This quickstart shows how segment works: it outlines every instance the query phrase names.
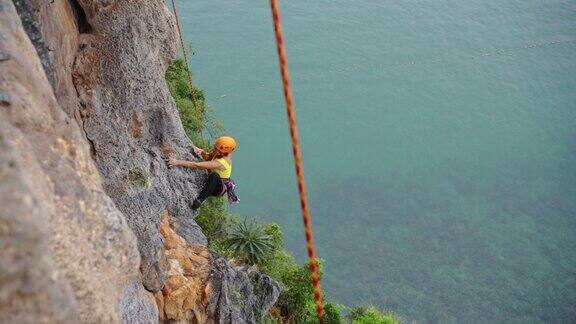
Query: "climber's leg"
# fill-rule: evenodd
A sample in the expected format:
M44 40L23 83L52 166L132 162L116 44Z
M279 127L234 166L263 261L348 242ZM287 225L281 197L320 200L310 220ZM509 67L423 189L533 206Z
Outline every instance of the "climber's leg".
M215 173L211 172L209 175L208 179L199 195L194 201L192 206L193 210L199 208L203 201L210 196L220 196L223 190L223 186L221 178Z

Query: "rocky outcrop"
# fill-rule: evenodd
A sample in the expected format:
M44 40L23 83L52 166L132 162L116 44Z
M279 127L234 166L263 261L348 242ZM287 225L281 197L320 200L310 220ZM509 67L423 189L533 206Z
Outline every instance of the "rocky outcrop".
M162 291L155 294L159 310L160 321L168 322L172 321L187 323L234 323L255 322L255 313L265 314L276 301L280 293L279 285L269 277L251 269L229 263L223 258L211 252L204 246L192 246L174 232L170 225L167 211L162 220L160 230L164 238L164 245L169 263L169 275L167 283Z
M161 0L0 0L0 243L3 249L0 259L0 322L111 322L140 323L155 322L159 318L202 322L235 323L254 322L254 313L266 311L278 296L278 285L267 276L234 266L206 249L206 239L195 222L189 203L204 180L205 173L167 169L163 159L170 154L192 160L191 148L164 80L164 73L175 52L174 21ZM169 228L178 242L174 249L165 236ZM161 215L170 214L170 226L160 227Z
M170 320L191 322L194 318L199 324L207 321L206 307L208 303L209 288L206 284L209 279L210 271L209 251L203 246L191 246L181 237L174 232L169 223L169 215L166 211L161 222L160 230L164 239L164 249L168 259L169 269L167 283L162 290L155 294L159 310L159 321L166 321Z

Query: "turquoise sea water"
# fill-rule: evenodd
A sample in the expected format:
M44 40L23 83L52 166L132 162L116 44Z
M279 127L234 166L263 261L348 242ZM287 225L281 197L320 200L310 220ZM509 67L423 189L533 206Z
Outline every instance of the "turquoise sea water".
M452 0L418 1L318 0L314 1L281 1L282 17L293 86L318 255L327 261L323 287L332 300L349 306L368 302L391 310L409 320L424 323L576 323L576 2L569 0ZM288 248L302 261L305 250L272 30L267 1L180 1L179 8L185 34L195 53L191 60L196 84L205 89L209 102L240 145L234 159L234 176L242 202L231 210L283 225Z

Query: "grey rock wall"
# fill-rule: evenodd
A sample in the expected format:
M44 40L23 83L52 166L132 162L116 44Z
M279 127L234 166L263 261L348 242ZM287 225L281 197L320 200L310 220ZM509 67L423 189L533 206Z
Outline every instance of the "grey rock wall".
M213 265L211 277L211 284L213 288L213 292L210 296L208 307L210 317L215 319L217 323L256 323L255 311L260 314L266 314L270 308L276 301L280 294L280 288L278 284L269 277L256 271L252 271L243 267L233 267L222 258L216 255L212 255L213 259Z
M41 323L120 322L117 305L124 303L126 286L133 286L133 282L141 283L138 268L140 261L136 241L123 216L102 189L101 180L77 123L66 115L57 101L38 55L23 27L12 1L0 0L0 103L0 247L0 323ZM152 295L137 284L135 297L142 306L134 315L135 320L145 322L157 319L157 309Z
M0 253L0 322L37 323L71 322L118 323L149 323L158 321L158 308L151 293L162 294L169 274L164 240L160 233L159 225L162 213L169 212L171 226L191 246L206 246L206 239L196 222L189 203L197 194L206 176L204 172L179 169L168 170L163 159L169 155L192 160L191 144L185 135L174 103L165 84L164 73L175 54L176 33L173 19L162 0L0 0L0 243L3 249ZM223 258L213 254L207 270L211 278L198 281L198 285L215 288L196 292L206 294L206 321L218 323L255 323L255 312L266 312L278 297L278 285L266 276L229 265Z
M203 179L204 173L181 169L168 172L164 159L169 153L182 158L192 159L191 144L184 133L177 110L165 83L164 76L169 63L175 56L176 34L172 18L162 1L127 0L123 1L93 1L83 0L79 2L86 11L87 19L91 26L90 33L80 35L80 47L74 68L74 83L79 94L84 131L92 146L92 151L106 191L126 218L137 237L142 260L141 269L146 288L152 291L159 291L166 282L166 263L162 248L162 241L158 228L162 211L168 210L179 234L192 244L206 244L206 239L194 221L194 214L190 206L190 200L196 196Z

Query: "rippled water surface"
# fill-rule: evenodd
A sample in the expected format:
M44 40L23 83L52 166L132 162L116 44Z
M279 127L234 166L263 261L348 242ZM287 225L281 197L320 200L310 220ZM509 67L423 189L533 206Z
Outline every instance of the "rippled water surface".
M294 0L282 2L281 6L318 252L327 263L323 286L333 301L349 305L369 302L387 308L408 319L426 323L576 323L576 2L569 0L438 0L434 1ZM192 59L195 83L206 90L207 98L230 133L238 138L239 148L235 157L235 176L242 202L232 210L284 225L287 247L303 261L305 250L268 5L267 1L231 1L197 0L178 3L184 31L195 53Z

